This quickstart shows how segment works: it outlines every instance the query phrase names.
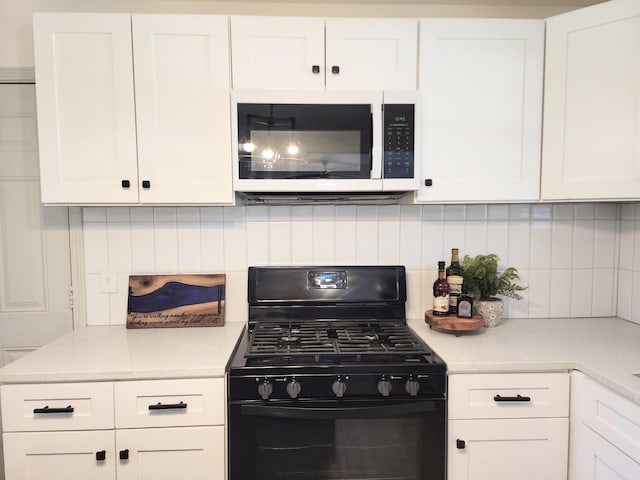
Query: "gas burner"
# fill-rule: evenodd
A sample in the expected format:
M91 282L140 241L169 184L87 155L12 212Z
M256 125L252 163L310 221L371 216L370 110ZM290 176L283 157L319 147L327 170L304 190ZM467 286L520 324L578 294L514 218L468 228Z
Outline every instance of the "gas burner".
M300 337L289 335L288 336L284 336L280 337L280 341L285 344L289 344L298 343L300 342Z

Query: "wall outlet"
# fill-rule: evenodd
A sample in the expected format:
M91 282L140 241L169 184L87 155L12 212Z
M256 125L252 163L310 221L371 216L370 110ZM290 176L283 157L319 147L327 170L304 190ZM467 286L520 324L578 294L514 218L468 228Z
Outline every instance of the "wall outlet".
M102 268L99 275L100 287L100 293L117 293L118 288L117 282L117 278L115 270L108 268Z

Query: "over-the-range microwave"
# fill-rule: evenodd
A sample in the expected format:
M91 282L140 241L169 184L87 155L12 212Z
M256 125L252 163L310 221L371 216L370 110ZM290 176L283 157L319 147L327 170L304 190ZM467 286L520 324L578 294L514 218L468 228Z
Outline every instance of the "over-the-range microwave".
M234 187L237 192L281 192L285 193L308 192L326 193L349 192L407 192L417 190L419 185L417 160L419 156L418 138L420 113L419 93L415 91L321 91L256 91L234 90L232 94L232 112L234 167Z

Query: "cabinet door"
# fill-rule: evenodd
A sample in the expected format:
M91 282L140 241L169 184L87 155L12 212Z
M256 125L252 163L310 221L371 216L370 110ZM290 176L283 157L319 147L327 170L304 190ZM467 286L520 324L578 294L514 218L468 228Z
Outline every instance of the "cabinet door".
M329 18L326 21L326 89L355 90L367 89L378 90L415 90L417 83L417 21L413 19L379 19Z
M88 480L111 480L115 479L114 434L112 429L102 431L11 433L5 433L3 437L4 445L5 476L6 480ZM100 459L99 452L104 452L104 458Z
M133 15L133 36L138 144L138 157L141 203L233 203L231 167L230 88L230 68L228 34L228 17L199 15Z
M572 449L572 466L570 478L574 480L635 480L640 478L640 465L624 453L581 422L576 422L574 429L574 437Z
M563 480L567 479L568 439L568 418L540 418L534 419L470 420L449 420L448 447L448 480L490 479L495 480Z
M121 454L128 459L119 459L117 466L117 480L199 480L203 479L220 480L225 479L225 459L224 426L215 427L193 427L121 430L116 431L116 442L119 458Z
M34 15L34 46L40 158L41 190L43 203L134 203L138 201L137 185L136 142L130 16L125 14L94 14L38 13Z
M419 89L423 96L424 115L422 137L423 162L422 167L423 181L417 197L419 201L432 202L452 201L479 202L537 200L539 196L541 120L544 41L544 22L540 20L476 19L422 19L420 24Z
M231 19L233 89L272 89L323 90L325 81L324 40L324 18L269 17L238 16Z
M640 3L636 0L616 0L547 19L547 36L542 175L541 195L543 199L640 199Z

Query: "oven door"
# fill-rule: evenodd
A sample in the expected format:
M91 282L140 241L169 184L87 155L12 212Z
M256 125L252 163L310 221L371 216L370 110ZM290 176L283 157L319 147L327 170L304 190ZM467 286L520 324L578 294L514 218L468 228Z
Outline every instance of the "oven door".
M234 91L232 97L233 111L234 169L236 189L242 191L304 191L381 189L382 161L382 128L381 124L382 92L310 92Z
M356 480L372 479L381 480L445 480L445 400L403 400L377 399L371 400L256 402L231 402L229 420L229 480Z

